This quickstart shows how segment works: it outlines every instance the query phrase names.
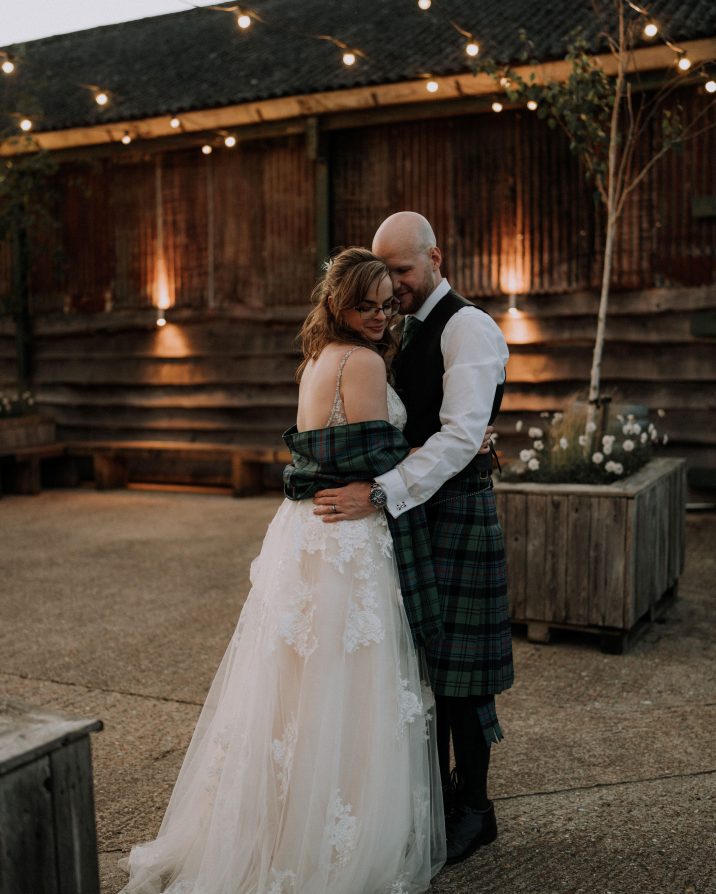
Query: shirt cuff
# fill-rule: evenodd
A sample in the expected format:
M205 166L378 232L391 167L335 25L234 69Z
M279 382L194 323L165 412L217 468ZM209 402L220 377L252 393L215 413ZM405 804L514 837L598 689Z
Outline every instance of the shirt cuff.
M379 484L386 494L387 498L385 509L390 513L392 517L397 518L415 505L415 501L411 499L402 477L397 469L393 469L373 479Z

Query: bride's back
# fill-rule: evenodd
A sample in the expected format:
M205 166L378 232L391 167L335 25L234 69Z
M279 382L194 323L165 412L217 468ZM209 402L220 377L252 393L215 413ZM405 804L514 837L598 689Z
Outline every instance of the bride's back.
M331 342L324 347L318 357L307 364L301 377L298 406L297 425L299 431L321 429L332 423L338 401L348 423L379 419L388 420L386 377L385 365L379 354L367 347Z

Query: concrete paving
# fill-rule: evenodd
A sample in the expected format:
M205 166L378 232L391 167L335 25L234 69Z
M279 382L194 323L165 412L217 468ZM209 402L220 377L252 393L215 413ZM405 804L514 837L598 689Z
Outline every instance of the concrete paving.
M96 809L103 894L116 894L125 877L115 864L134 842L151 838L157 829L207 689L234 628L247 591L248 568L280 499L277 495L239 501L224 496L138 491L56 490L33 497L7 496L0 503L0 691L31 703L104 721L104 730L92 735ZM624 656L603 655L593 639L565 634L549 645L534 645L518 634L515 640L517 684L497 702L506 740L494 749L490 791L497 807L500 838L466 863L442 873L433 885L435 893L516 894L708 894L716 891L716 514L688 516L687 564L677 604Z

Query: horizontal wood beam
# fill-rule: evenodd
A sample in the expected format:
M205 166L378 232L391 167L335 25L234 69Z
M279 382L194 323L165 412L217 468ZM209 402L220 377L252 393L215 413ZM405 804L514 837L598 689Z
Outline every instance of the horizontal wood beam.
M456 102L470 98L491 96L498 93L494 79L488 75L467 73L434 77L440 88L433 94L427 93L424 79L299 95L186 112L181 115L183 135L204 135L209 131L233 128L275 128L277 123L314 116L342 115L395 106L415 105L427 110L446 100ZM36 133L34 139L35 147L53 151L118 143L125 132L129 132L135 141L173 138L170 145L181 145L177 132L170 127L170 115ZM631 55L629 72L648 72L672 67L676 58L674 52L664 45L637 48ZM525 78L535 71L537 83L566 80L572 67L565 59L532 66L515 66L516 71ZM716 60L716 37L682 43L682 47L694 64ZM23 137L0 144L0 155L15 155L32 151ZM616 61L612 54L604 54L594 57L607 74L615 74ZM339 119L339 126L351 126ZM478 104L474 111L483 110Z

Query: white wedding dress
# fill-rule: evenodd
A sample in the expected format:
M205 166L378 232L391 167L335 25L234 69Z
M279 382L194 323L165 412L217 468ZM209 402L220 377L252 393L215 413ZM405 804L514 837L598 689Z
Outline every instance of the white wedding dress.
M120 863L131 875L121 894L403 894L425 891L444 860L445 845L440 780L431 711L434 698L423 681L399 591L391 537L382 512L361 520L326 524L314 515L312 501L284 501L270 524L260 552L251 567L251 590L202 710L156 840L136 847ZM394 426L405 425L405 409L394 391L389 388L389 419Z

